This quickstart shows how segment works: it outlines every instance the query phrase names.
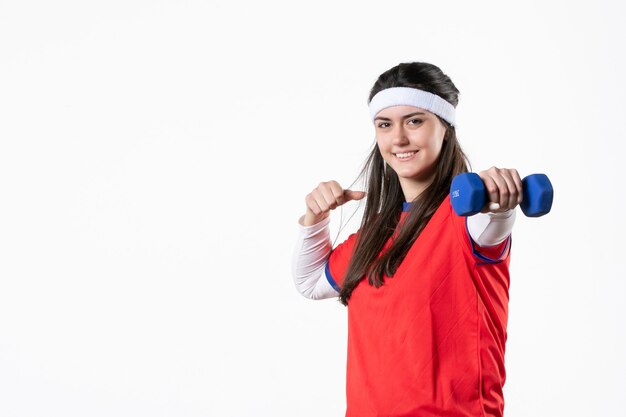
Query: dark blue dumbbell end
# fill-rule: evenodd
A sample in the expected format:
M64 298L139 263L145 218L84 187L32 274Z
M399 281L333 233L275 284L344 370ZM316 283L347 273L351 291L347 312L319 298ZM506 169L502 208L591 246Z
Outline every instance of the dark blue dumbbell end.
M451 184L450 195L451 203L454 210L459 216L470 216L480 212L486 203L486 194L484 185L478 174L474 173L461 173L454 177Z
M526 177L522 180L523 192L523 200L520 206L524 214L529 217L538 217L547 214L551 208L553 200L553 188L551 183L545 174L533 174Z

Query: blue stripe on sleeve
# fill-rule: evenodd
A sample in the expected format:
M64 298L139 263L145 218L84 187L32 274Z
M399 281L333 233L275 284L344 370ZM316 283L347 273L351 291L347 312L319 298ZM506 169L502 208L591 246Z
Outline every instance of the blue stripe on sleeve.
M336 283L331 274L329 266L329 262L327 260L325 268L325 274L328 281L333 288L338 292L342 291Z

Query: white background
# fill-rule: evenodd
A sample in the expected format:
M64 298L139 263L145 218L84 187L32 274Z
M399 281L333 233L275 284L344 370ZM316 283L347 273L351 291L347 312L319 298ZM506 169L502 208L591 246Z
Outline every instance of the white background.
M346 186L353 182L375 138L365 102L377 75L401 62L422 61L438 64L460 90L458 137L476 171L495 166L517 168L522 175L546 172L556 189L552 213L539 219L526 219L518 208L513 245L505 390L506 416L626 416L623 398L626 391L626 271L623 178L626 104L623 1L530 1L515 3L493 1L299 2L155 1L123 0L95 2L61 1L0 1L0 416L342 416L345 409L346 309L335 300L311 301L296 293L291 276L291 255L305 196L321 181L334 179ZM352 202L332 215L332 233L338 244L360 223Z

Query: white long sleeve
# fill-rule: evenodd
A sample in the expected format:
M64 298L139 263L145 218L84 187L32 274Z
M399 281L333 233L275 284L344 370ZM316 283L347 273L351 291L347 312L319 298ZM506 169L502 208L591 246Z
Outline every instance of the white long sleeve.
M515 221L516 213L516 208L499 213L478 213L468 218L467 223L469 233L473 240L481 247L494 246L504 241L511 233Z
M317 300L337 297L339 293L330 285L325 275L325 265L332 249L329 227L330 221L330 216L316 224L309 226L303 226L301 217L298 223L298 233L293 254L292 267L292 273L296 289L306 298ZM470 236L480 247L494 246L505 240L511 232L515 219L515 209L500 213L479 213L468 218L467 223Z
M325 265L332 249L329 230L330 216L316 224L308 226L301 225L303 217L300 218L298 226L299 230L293 255L292 268L292 273L296 289L304 296L310 299L317 300L335 297L339 294L330 284L325 276Z

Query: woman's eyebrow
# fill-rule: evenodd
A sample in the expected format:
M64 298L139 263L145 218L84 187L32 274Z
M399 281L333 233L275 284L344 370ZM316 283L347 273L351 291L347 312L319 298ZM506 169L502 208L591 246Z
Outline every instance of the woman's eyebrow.
M425 113L421 112L415 112L403 116L402 119L407 119L405 118L411 117L417 115L425 115ZM386 121L391 121L391 119L383 117L378 116L374 119L376 120L378 119Z

